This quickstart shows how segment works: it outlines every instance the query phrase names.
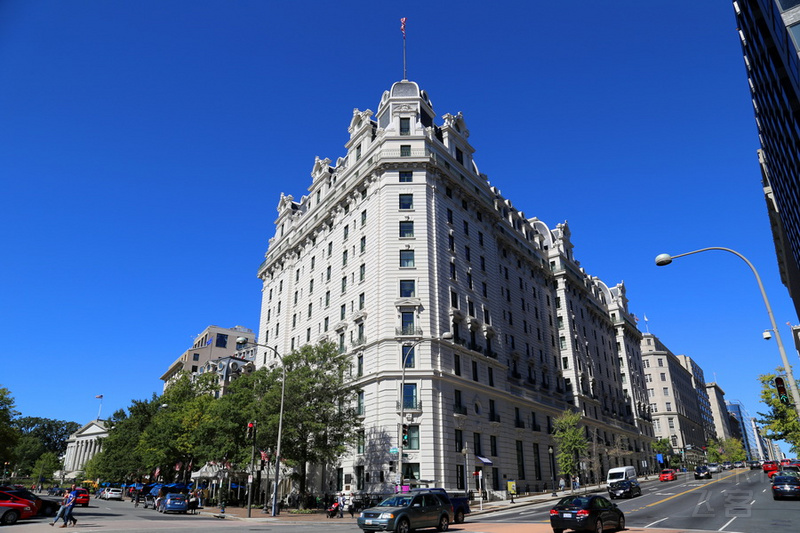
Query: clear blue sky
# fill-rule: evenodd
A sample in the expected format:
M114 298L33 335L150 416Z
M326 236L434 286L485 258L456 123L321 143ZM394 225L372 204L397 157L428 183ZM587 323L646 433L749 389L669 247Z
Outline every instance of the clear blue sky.
M398 18L407 17L408 75L430 94L437 114L464 112L479 169L520 209L552 226L568 220L581 265L610 285L625 280L632 310L675 352L693 356L731 398L743 401L752 415L761 409L755 377L780 365L776 344L760 337L769 324L755 281L744 263L721 251L684 258L663 269L653 265L658 252L678 253L708 246L730 246L747 256L761 271L780 325L798 320L779 277L760 182L755 124L730 1L681 0L667 3L620 0L613 2L426 2L108 1L5 0L0 3L0 169L3 195L0 311L6 340L0 348L0 384L10 389L22 414L86 422L98 414L97 394L104 394L103 415L162 389L158 377L207 325L259 327L260 282L255 276L271 236L280 192L300 197L307 191L314 157L342 157L353 108L376 110L382 92L402 77L402 40ZM791 360L798 363L788 328L782 329Z

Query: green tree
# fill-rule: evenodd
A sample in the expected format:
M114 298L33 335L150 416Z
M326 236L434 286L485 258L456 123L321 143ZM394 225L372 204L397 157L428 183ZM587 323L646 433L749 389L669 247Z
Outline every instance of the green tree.
M15 405L14 400L9 390L0 386L0 462L5 463L6 461L10 462L13 460L14 448L20 436L19 431L13 424L14 419L19 413L14 409Z
M707 448L707 459L709 462L744 461L747 455L741 440L734 438L716 440L714 439L709 440Z
M286 379L281 448L281 455L286 462L296 468L300 493L306 491L306 464L336 464L347 446L354 443L361 425L354 406L355 390L347 383L346 372L350 365L349 356L339 352L334 343L325 342L314 345L306 345L283 357ZM283 370L278 365L254 385L259 401L254 404L255 417L261 437L258 443L269 444L274 451L278 431ZM249 382L239 379L235 384L241 380L241 385L246 386Z
M800 421L793 405L786 405L779 400L773 380L779 375L784 375L783 367L778 367L775 374L765 374L758 377L761 384L761 400L770 410L766 413L758 413L761 418L758 421L766 432L766 437L773 440L782 440L789 444L791 454L800 454Z
M581 418L580 413L571 410L567 410L554 420L554 438L556 446L559 474L565 475L571 478L579 474L579 458L585 455L588 447L588 442L585 437L584 431L579 425Z
M32 473L36 484L46 484L53 480L53 473L62 468L61 462L56 454L52 452L44 452L35 462Z
M80 428L79 423L38 417L23 417L15 420L14 424L20 432L20 438L15 448L15 455L17 462L17 470L20 475L29 476L36 475L37 471L34 466L38 459L45 453L49 452L59 456L65 453L69 436Z
M677 467L680 463L680 458L673 455L673 448L669 438L662 438L652 444L651 448L655 454L662 454L664 461L664 467L670 467L674 462Z

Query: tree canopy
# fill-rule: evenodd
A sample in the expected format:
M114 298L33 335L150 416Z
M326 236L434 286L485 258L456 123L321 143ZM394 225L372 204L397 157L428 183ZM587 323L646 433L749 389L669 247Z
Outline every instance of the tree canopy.
M757 421L764 427L767 438L774 440L782 440L789 444L791 453L800 455L800 420L794 406L783 404L779 399L773 380L779 375L783 375L783 368L779 367L774 374L765 374L758 377L761 384L761 400L769 409L767 413L758 413L761 418Z
M559 473L571 477L579 474L580 467L579 458L585 455L588 447L588 442L584 434L584 430L579 426L581 419L580 413L571 410L567 410L554 420L554 438L556 445L557 459Z
M15 410L15 405L14 400L9 390L0 386L0 458L3 462L12 459L14 448L19 438L19 430L13 426L13 420L19 414Z

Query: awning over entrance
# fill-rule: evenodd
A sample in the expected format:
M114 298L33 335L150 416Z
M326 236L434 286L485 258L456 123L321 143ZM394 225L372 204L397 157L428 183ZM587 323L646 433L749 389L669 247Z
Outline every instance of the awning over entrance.
M493 464L493 462L489 459L485 457L478 455L475 456L485 465L492 466Z

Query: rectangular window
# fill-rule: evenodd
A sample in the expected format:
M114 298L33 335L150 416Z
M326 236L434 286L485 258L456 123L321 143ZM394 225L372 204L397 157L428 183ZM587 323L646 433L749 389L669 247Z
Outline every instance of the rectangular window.
M367 212L365 209L361 214L361 225L362 227L366 225L367 219Z
M400 118L400 135L402 136L406 136L410 135L410 118L408 118L402 117L404 118Z
M469 234L469 224L466 220L464 221L463 222L463 228L464 234L468 236Z
M407 449L414 450L419 450L420 448L419 425L408 425L408 432Z
M402 331L404 335L412 335L415 333L414 312L412 311L402 311L401 314L401 323Z
M415 280L400 280L400 297L415 297Z
M518 440L516 443L517 474L517 479L525 479L524 453L523 449L523 441Z
M446 212L447 220L447 222L452 224L453 222L453 212L452 210L448 208Z
M348 261L348 251L344 250L342 256L342 266L346 266Z
M346 304L342 304L340 307L340 320L344 320L346 315Z
M359 310L363 310L365 307L365 293L360 293L359 296Z
M346 276L342 278L341 283L341 289L342 293L345 293L347 288L347 278Z
M473 436L473 447L474 453L478 455L482 455L481 438L481 434L479 433L474 433Z
M362 236L360 242L360 253L365 253L366 245L366 237L364 236Z
M408 210L413 209L413 194L399 194L399 210Z
M413 383L403 383L403 405L404 409L418 409L417 398L417 385Z
M349 225L345 225L345 226L343 230L343 240L347 240L349 236Z
M400 250L400 268L413 268L415 265L415 259L414 250Z
M497 436L491 435L490 438L490 453L491 455L496 457L498 454Z
M405 368L415 368L415 349L413 345L402 345L402 359L405 363Z
M461 359L459 354L454 354L454 374L457 376L461 376Z
M399 174L399 181L402 182L412 182L413 180L413 172L407 171L401 171Z
M463 151L460 149L456 147L455 151L456 153L456 158L459 163L463 165L464 160L463 155Z
M215 345L216 347L225 348L227 347L228 335L226 334L219 334L219 332L216 336Z
M414 237L414 221L399 221L399 238L410 238Z
M401 157L407 157L411 156L411 145L401 145L400 148L400 153Z
M533 445L534 463L535 477L537 481L542 481L542 474L541 461L539 447L539 443L534 443Z
M476 361L472 361L472 377L473 381L479 381L478 368L478 364Z

